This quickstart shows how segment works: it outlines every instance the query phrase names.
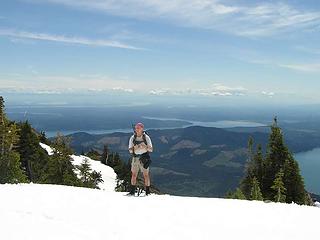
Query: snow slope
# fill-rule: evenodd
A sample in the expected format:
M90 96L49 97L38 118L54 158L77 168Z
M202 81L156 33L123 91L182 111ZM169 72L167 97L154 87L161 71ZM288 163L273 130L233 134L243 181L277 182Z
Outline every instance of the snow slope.
M181 239L185 240L194 239L200 240L225 239L237 239L274 240L317 239L320 233L319 226L320 208L294 205L207 198L180 197L165 195L152 195L148 197L128 197L118 192L108 192L90 189L51 185L21 184L23 185L0 185L0 194L1 198L0 213L1 239L8 240L113 240L123 239L156 240Z
M103 182L98 185L101 190L110 191L112 192L115 191L116 183L116 179L117 175L116 174L112 168L103 164L99 161L94 160L85 156L80 155L80 156L75 155L71 155L73 165L78 166L86 159L87 159L91 167L91 169L101 173L103 181ZM43 143L40 143L40 146L47 151L48 154L51 155L53 154L53 149L49 146Z
M99 161L93 160L92 159L85 156L79 155L81 156L71 155L72 160L74 161L72 163L76 166L80 166L84 159L87 159L91 167L91 169L101 173L103 181L103 182L98 184L98 185L101 190L110 191L115 191L116 183L116 174L112 168L103 164Z

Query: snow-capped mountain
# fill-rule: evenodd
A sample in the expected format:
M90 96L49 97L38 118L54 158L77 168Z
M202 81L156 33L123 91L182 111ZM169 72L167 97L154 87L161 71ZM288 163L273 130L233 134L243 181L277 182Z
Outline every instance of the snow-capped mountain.
M73 165L78 166L85 160L89 160L88 161L92 170L96 171L101 173L103 181L103 182L99 183L98 185L101 190L103 190L111 192L115 191L116 183L116 179L117 175L116 174L112 168L103 164L99 161L94 160L88 157L81 155L79 156L75 155L71 155ZM48 154L51 155L53 154L53 149L49 146L43 143L40 143L40 146L47 151Z

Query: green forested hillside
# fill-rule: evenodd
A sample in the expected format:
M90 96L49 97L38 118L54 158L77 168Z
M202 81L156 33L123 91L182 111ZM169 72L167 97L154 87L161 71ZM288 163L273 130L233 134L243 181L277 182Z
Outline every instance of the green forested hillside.
M267 134L263 133L238 133L216 128L196 127L188 127L188 128L161 130L150 130L148 133L152 139L154 146L152 169L151 173L154 184L164 192L180 195L205 196L224 196L229 189L234 189L238 184L243 175L244 167L247 157L247 141L251 135L260 142L267 143ZM101 135L92 135L85 133L77 133L70 136L72 140L70 145L78 152L84 151L85 152L92 148L101 151L104 145L108 145L111 151L118 152L125 159L129 159L128 149L128 141L131 134L125 133L117 133Z

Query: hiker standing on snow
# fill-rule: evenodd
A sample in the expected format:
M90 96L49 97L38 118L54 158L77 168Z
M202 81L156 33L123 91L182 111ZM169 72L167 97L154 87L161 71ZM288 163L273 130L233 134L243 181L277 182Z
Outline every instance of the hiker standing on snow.
M129 141L129 151L132 155L131 170L132 174L131 179L131 189L129 193L130 195L134 195L136 190L136 183L139 170L143 173L146 193L146 195L150 195L150 185L149 166L151 162L150 158L149 153L153 151L152 143L150 138L144 131L144 125L141 123L137 123L135 126L135 133L131 137Z

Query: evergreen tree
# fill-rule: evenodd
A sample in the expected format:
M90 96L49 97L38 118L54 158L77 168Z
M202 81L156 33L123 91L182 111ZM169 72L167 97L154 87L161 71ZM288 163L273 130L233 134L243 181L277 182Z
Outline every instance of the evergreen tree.
M80 171L79 172L80 178L82 182L85 187L92 187L90 180L90 175L92 171L92 170L89 163L88 159L85 158L81 164L81 165L76 168Z
M282 133L281 129L277 126L277 121L276 118L271 128L271 132L268 145L266 158L265 163L266 163L265 176L263 183L262 182L264 196L269 200L273 199L273 190L270 188L273 186L273 182L279 170L283 168L285 161L289 158L290 154L284 142Z
M96 150L92 149L90 151L85 154L80 154L83 155L84 155L94 160L99 160L101 158L101 154Z
M36 132L32 128L30 124L26 121L20 125L20 137L17 148L19 152L23 169L24 169L27 175L29 180L33 182L39 182L41 176L44 172L44 169L46 165L48 160L48 156L45 151L39 144L40 140Z
M26 182L27 180L26 176L24 172L21 167L20 156L15 150L17 142L19 141L18 133L18 129L16 124L9 121L5 115L4 104L4 100L0 95L0 183L13 183Z
M260 144L258 145L256 153L254 152L253 148L254 142L252 138L249 139L248 148L248 160L246 165L245 176L242 180L240 184L240 187L242 191L245 195L247 199L251 199L251 191L253 186L254 178L258 181L260 190L261 188L261 184L263 180L264 174L264 162L262 150L262 146Z
M53 143L53 155L49 156L48 163L45 173L42 177L42 181L45 183L65 185L74 186L82 186L81 181L77 177L75 173L75 168L71 161L73 161L71 157L72 151L69 145L69 139L59 134L58 134Z
M286 202L289 203L294 202L298 204L307 204L307 198L306 200L307 193L304 186L304 182L302 176L301 176L299 167L292 154L288 149L284 142L282 132L280 128L277 124L276 118L275 121L271 128L271 131L268 148L266 159L266 167L265 172L266 172L263 184L263 192L267 199L274 199L274 190L271 188L274 186L274 182L277 177L277 174L283 169L283 179L284 187L286 190Z
M257 151L254 157L254 174L256 178L259 183L260 188L262 188L262 184L265 174L264 168L265 168L264 164L264 160L262 151L262 147L260 143L257 147Z
M232 196L233 199L246 200L246 198L244 194L243 193L240 188L237 188L233 195Z
M250 197L251 200L257 200L262 201L263 199L259 184L259 183L256 177L254 177L252 181L252 187Z
M91 172L91 176L90 176L93 183L94 188L99 188L98 185L100 183L104 182L102 178L102 176L101 172L98 172L94 170L94 171Z
M103 182L102 176L100 172L94 171L92 170L89 162L87 158L85 158L80 166L76 167L79 171L80 180L81 180L83 186L89 188L98 188L98 184L102 182Z
M286 198L285 191L286 193L286 190L284 186L283 179L284 174L283 173L282 168L277 174L275 179L274 182L273 186L271 188L275 191L274 198L275 202L285 202Z
M308 193L306 192L303 179L300 173L299 165L298 164L294 159L292 155L290 154L283 167L283 174L284 172L283 180L286 191L286 203L290 203L294 202L298 204L308 204Z
M50 144L50 141L47 139L46 134L44 131L41 131L39 137L40 142L48 145Z
M101 163L107 165L108 165L109 154L109 150L107 145L104 145L103 151L101 156L100 159Z
M285 202L289 203L294 202L300 204L310 204L309 196L305 189L303 179L300 173L300 170L298 164L295 160L285 144L282 132L278 124L277 118L276 117L273 124L271 127L271 131L267 148L266 158L263 158L262 148L259 145L255 156L249 155L249 161L247 165L246 173L240 185L241 189L248 199L248 191L250 188L250 195L254 184L258 185L264 199L280 201L284 201L284 189L286 192ZM250 146L252 146L252 140L249 141L249 154L253 152L250 150ZM254 177L259 184L255 184Z

